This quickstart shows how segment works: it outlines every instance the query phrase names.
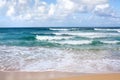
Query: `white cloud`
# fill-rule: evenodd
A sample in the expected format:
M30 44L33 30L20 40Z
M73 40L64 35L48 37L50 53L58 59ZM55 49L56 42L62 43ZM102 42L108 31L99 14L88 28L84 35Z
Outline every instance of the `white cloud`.
M3 8L1 7L5 6L6 2L7 1L0 0L0 8Z
M102 5L97 5L94 10L94 12L95 14L100 16L103 17L116 18L116 14L115 13L111 8L109 4L100 4Z
M57 4L59 9L60 8L67 10L72 10L74 7L74 2L70 0L60 0L56 1L59 2Z
M49 16L53 16L55 13L55 5L53 4L51 4L49 9L48 14Z
M29 0L19 0L19 4L26 4L28 1Z
M9 6L9 8L7 12L6 13L7 16L11 17L15 14L15 10L13 6Z
M94 10L105 9L110 7L109 4L103 4L105 5L101 4L103 5L98 5L94 8L96 9Z
M2 6L2 9L5 4L8 10L6 12L6 16L8 16L13 19L13 18L18 20L45 20L54 19L61 20L67 17L68 16L74 16L72 17L77 16L72 14L76 13L80 13L78 14L85 12L85 13L89 13L93 12L93 14L95 14L99 16L107 16L114 15L114 13L110 8L110 4L109 6L108 0L57 0L56 3L47 4L47 3L43 1L45 0L10 0L8 1L4 0L0 0L0 9Z
M77 0L80 1L84 4L92 5L103 4L108 2L108 0L93 0L95 1L91 0Z

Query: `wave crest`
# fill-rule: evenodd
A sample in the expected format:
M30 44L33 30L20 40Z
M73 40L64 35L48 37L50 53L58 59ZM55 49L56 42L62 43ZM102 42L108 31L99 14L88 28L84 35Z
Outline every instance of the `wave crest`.
M65 40L67 41L63 41L57 42L59 41L54 41L54 43L65 44L76 45L89 44L92 42L88 40L85 40L75 41L73 40Z
M50 28L50 30L57 31L68 31L70 29L58 28Z
M104 29L96 28L93 30L100 31L113 31L120 32L120 29Z
M69 39L73 37L69 37L57 36L40 36L36 35L36 39L39 40L60 40Z

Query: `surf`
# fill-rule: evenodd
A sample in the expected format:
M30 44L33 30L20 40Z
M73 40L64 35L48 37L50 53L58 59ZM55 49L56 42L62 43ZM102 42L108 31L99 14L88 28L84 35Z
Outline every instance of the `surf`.
M69 37L57 36L42 36L36 35L36 39L39 40L63 40L72 38L73 37Z

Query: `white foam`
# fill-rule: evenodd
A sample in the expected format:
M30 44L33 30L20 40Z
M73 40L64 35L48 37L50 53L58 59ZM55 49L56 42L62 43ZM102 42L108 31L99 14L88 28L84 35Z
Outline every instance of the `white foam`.
M67 40L65 41L55 41L57 42L54 41L55 43L64 44L78 45L85 44L89 44L93 41L89 40L81 40L77 41L73 40Z
M87 33L75 32L65 32L63 33L53 33L56 35L65 35L63 34L67 35L80 36L86 36L91 35L95 35L97 33Z
M96 28L93 30L100 31L115 31L120 32L120 29L104 29Z
M57 36L38 36L37 34L36 39L39 40L56 40L69 39L73 37L69 37Z
M93 30L102 31L113 31L113 29L104 29L96 28Z
M82 37L95 38L107 37L116 36L120 36L118 33L100 33L96 32L98 33L94 32L83 32L85 33L79 32L63 32L65 33L60 32L58 33L53 33L56 35L60 35L58 36L63 35L65 35L78 36Z
M120 28L119 30L116 31L119 32L120 32Z
M94 73L109 72L119 72L120 70L120 60L111 60L107 59L97 60L80 60L82 59L76 60L72 59L72 57L67 57L69 58L64 58L57 62L58 61L52 61L48 60L39 62L36 62L32 64L26 66L22 69L20 70L23 71L53 71L51 70L56 71L70 72L74 72L89 73Z
M120 42L120 41L100 41L107 44L116 44Z
M60 36L64 34L65 33L52 33L58 36Z
M69 29L57 28L50 28L50 30L54 30L63 31L68 31Z
M115 71L119 72L120 70L119 66L120 68L120 60L112 60L106 59L102 59L100 60L79 60L75 63L78 63L73 65L75 65L73 70L77 72L83 72L84 73L89 72L93 73L106 72L117 72ZM77 71L78 67L80 70Z
M4 70L3 71L8 69L10 70L15 68L16 69L17 67L17 71L47 71L52 70L56 71L77 72L89 73L96 72L94 73L105 72L120 72L120 61L119 59L107 58L105 57L108 56L108 57L112 54L108 52L110 51L104 51L104 53L102 53L98 51L97 52L99 54L96 54L96 52L97 51L90 53L87 53L91 51L82 51L78 53L77 53L73 51L62 50L57 48L50 48L32 47L25 47L7 46L0 46L1 55L0 56L0 70ZM95 59L93 58L96 57ZM103 52L103 50L101 51Z

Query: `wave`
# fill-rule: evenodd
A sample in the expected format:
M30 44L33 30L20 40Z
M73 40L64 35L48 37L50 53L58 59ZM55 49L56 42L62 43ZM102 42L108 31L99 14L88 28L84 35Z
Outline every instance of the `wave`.
M69 32L65 33L52 33L58 36L66 35L71 36L77 36L91 38L98 38L107 37L116 36L120 36L118 33L100 33L90 32L92 33L88 32L82 33L83 32L76 33L72 33Z
M68 33L55 33L53 34L60 35L65 35L63 34L69 35L78 36L76 35L80 36L84 36L91 35L95 35L97 33L86 33L78 32L80 33L73 32L75 33L71 32L66 32Z
M94 40L89 44L91 45L95 45L93 46L103 44L101 41Z
M114 56L113 53L114 55L114 51L111 51L111 54L109 51L105 50L95 51L88 50L84 50L76 51L78 50L72 51L64 50L56 48L51 48L33 47L26 47L8 46L0 46L0 52L1 50L0 59L0 70L5 71L40 71L48 71L52 70L56 71L77 72L82 72L86 73L93 72L97 73L102 72L120 72L120 60L116 58L119 58L119 56ZM113 55L111 57L110 59L110 55Z
M120 41L116 41L116 40L111 41L107 40L109 41L105 40L102 40L98 41L100 40L96 41L98 40L94 40L90 43L93 45L106 44L118 44Z
M120 29L104 29L96 28L93 30L100 31L113 31L120 32Z
M65 41L51 41L52 43L56 43L64 45L66 44L69 45L94 45L107 44L116 44L120 43L120 41L104 41L90 40L78 40L80 41L76 40L67 40Z
M52 30L55 31L53 30L58 31L68 31L69 29L57 28L50 28L50 30Z
M116 31L119 32L120 32L120 28L119 30Z
M39 40L60 40L69 39L73 37L69 37L57 36L40 36L36 35L36 39Z
M76 45L89 44L92 42L88 40L85 40L76 41L72 40L67 40L65 41L53 41L54 43L65 44Z
M55 34L50 33L46 32L48 33L43 32L45 33L41 32L31 32L31 34L36 35L46 35L55 36Z
M102 43L111 44L115 44L120 43L120 41L101 41Z

